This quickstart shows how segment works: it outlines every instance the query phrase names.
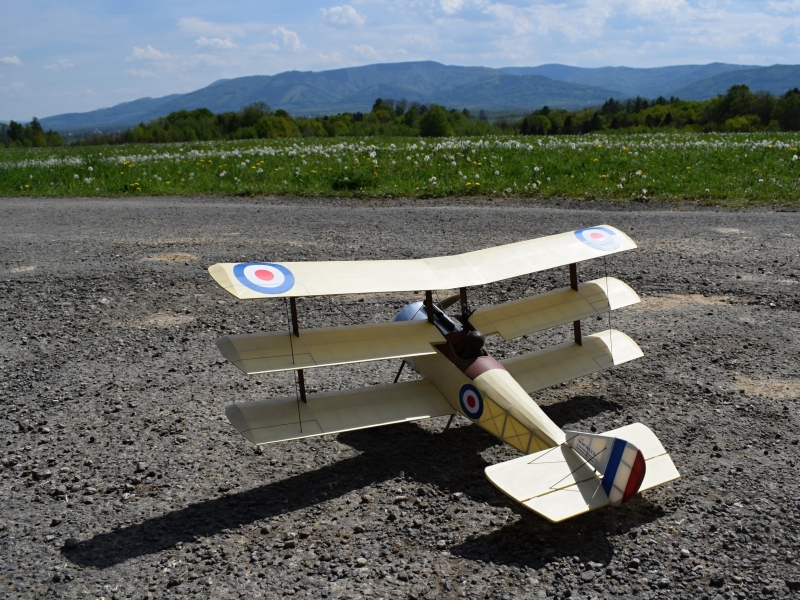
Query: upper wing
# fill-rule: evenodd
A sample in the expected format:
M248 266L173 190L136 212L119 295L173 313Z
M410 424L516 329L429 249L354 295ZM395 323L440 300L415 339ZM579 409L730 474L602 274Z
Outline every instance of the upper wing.
M254 444L261 444L334 433L426 418L454 414L455 410L433 384L425 379L407 382L367 387L362 389L309 394L305 404L292 397L279 398L229 405L226 409L226 415L233 426L246 438Z
M249 374L327 366L349 363L388 359L436 353L431 344L444 343L445 339L435 326L425 321L407 321L300 330L299 337L287 332L266 332L220 337L216 343L223 356L244 372Z
M208 273L225 289L238 298L298 297L305 296L448 289L481 285L635 248L635 243L626 235L608 224L531 240L450 256L411 260L262 263L222 263L211 266Z
M638 295L625 283L617 279L608 277L586 282L579 285L577 292L571 288L563 288L514 301L478 309L470 317L470 323L485 335L498 334L506 340L512 339L574 321L583 319L640 302Z

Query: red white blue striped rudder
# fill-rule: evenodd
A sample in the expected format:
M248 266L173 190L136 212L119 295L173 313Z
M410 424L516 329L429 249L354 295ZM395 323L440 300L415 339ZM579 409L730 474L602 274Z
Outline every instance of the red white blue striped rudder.
M646 472L646 464L642 452L633 444L620 438L594 434L573 432L567 431L567 444L602 476L602 486L612 506L618 506L628 501L638 492Z

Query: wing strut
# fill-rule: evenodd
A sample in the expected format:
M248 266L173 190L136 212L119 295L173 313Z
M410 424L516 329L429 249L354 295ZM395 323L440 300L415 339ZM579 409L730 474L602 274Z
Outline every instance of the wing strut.
M569 264L570 283L572 290L578 291L577 263L573 263ZM573 324L575 343L582 346L582 333L580 320L575 320Z
M425 299L424 303L427 315L428 321L432 324L434 324L434 313L432 297L432 291L428 290L425 293Z
M299 327L297 310L295 297L291 297L290 300L292 335L299 338ZM300 399L305 403L307 403L303 369L297 369L298 386ZM293 348L292 351L292 361L294 365L294 359Z

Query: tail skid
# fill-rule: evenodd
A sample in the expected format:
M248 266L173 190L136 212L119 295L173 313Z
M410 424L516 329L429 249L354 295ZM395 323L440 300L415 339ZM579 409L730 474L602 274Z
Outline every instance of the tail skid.
M679 478L679 474L663 446L653 432L643 424L637 423L599 435L568 432L568 442L559 446L488 467L485 471L490 482L507 495L552 522L558 522L609 505L619 506L637 493Z

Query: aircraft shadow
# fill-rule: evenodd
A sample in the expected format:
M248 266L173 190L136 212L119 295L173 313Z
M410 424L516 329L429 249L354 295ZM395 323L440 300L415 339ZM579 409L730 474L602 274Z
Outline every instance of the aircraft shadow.
M401 476L408 480L434 485L441 490L466 492L474 501L509 506L523 517L515 524L462 544L450 551L469 558L512 563L540 559L545 553L540 549L522 555L503 539L525 539L520 548L525 548L538 538L545 538L545 545L559 554L569 553L580 556L604 541L606 533L637 522L626 510L625 525L613 523L615 511L601 511L590 517L568 521L569 525L553 525L511 502L486 480L483 471L487 464L479 453L500 442L476 426L453 427L441 433L432 433L412 424L401 424L340 434L338 440L359 450L362 454L317 469L245 491L196 503L137 524L99 534L80 543L76 548L62 551L68 561L85 566L105 568L139 556L156 553L173 547L180 542L189 542L277 515L302 509L375 483L380 483ZM546 412L559 424L574 421L576 412L587 418L614 406L590 397L576 397L546 408ZM566 531L578 532L577 543L574 535L564 535ZM589 409L577 406L588 403Z

